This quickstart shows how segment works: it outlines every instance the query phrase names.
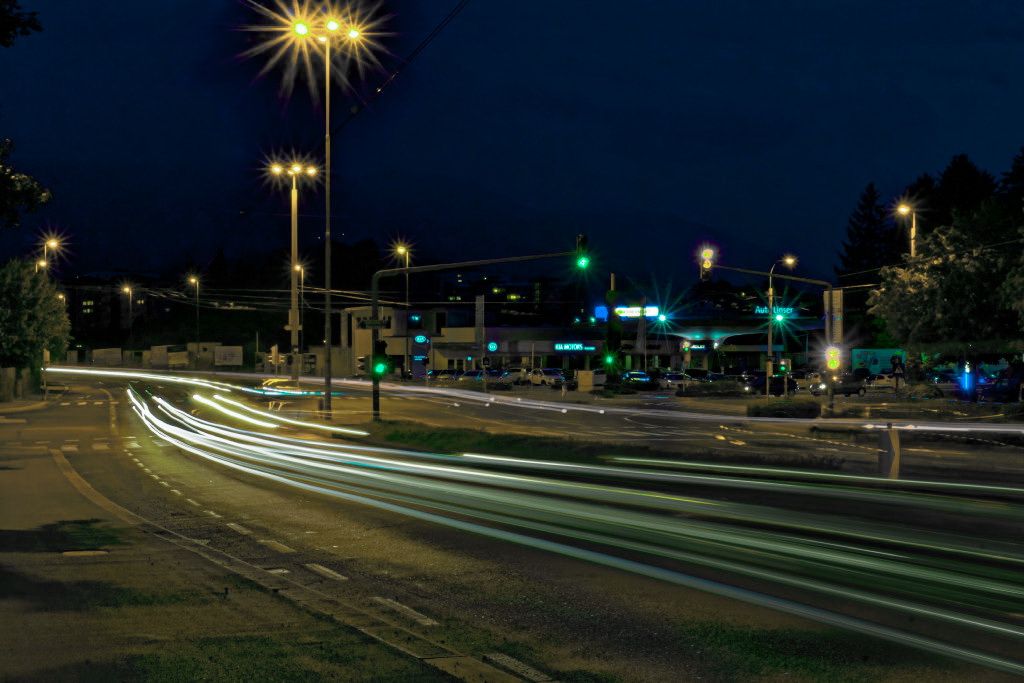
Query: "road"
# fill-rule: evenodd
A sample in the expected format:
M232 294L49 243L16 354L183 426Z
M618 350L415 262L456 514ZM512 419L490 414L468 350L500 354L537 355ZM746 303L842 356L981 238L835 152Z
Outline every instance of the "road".
M646 673L635 680L670 680L683 661L672 645L680 624L692 622L694 603L712 612L809 628L807 619L957 657L993 669L1019 673L1021 595L1019 538L1020 490L889 482L819 473L813 476L735 468L727 471L691 462L632 462L586 468L477 456L449 457L367 447L358 440L313 438L313 427L285 424L273 428L242 424L170 385L152 384L153 396L137 391L135 403L150 429L128 414L129 397L113 384L68 395L61 418L17 428L25 443L46 433L95 487L128 508L188 535L273 568L318 565L351 579L343 583L369 603L383 596L422 615L446 615L488 630L525 632L534 644L543 632L562 644L544 647L544 662L572 662L587 641L617 653L608 670L641 666ZM775 423L747 426L747 436L723 430L722 417L563 405L503 405L473 396L399 393L384 402L389 409L430 413L449 425L456 409L460 423L510 424L511 430L623 439L624 433L658 442L728 442L790 443L793 439ZM268 400L214 399L223 391L210 390L206 399L236 413L267 420L244 409ZM353 423L365 399L356 393L340 402L351 402ZM601 628L578 611L600 616Z

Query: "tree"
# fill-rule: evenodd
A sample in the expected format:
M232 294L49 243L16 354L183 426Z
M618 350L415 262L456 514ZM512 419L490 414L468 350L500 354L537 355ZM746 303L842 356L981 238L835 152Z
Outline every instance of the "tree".
M0 367L37 368L42 364L44 348L57 356L62 356L66 351L70 335L70 324L64 305L53 282L44 271L37 271L33 262L14 259L0 268L0 299L4 304L0 309Z
M24 12L16 0L0 0L0 46L9 48L13 46L16 37L28 35L34 31L41 31L42 27L36 18L37 12Z
M955 226L942 226L918 242L918 258L902 266L885 267L881 271L881 289L872 292L869 311L885 320L888 332L903 345L915 351L960 353L1010 350L1019 344L1020 332L1012 301L1008 301L1002 290L1008 263L1005 247L981 244L965 231Z
M51 199L51 192L29 175L17 172L12 166L8 165L8 159L15 147L10 139L0 140L0 227L18 227L21 213L34 210Z
M869 183L862 192L855 208L848 221L847 228L847 238L842 244L842 250L839 254L840 266L835 268L836 274L843 279L842 284L849 285L877 282L877 270L883 266L899 263L901 255L896 228L880 201L880 194L873 183Z
M965 154L958 154L953 157L940 176L936 187L935 198L936 202L934 218L936 225L952 225L958 215L966 215L980 207L982 203L993 195L997 186L995 179L991 174L978 168Z

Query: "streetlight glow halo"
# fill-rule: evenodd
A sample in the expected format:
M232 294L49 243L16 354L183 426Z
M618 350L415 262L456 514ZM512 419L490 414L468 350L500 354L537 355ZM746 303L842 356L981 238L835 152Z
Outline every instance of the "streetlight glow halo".
M263 5L253 0L242 1L262 17L263 24L242 26L241 30L263 34L263 39L241 54L244 58L269 55L258 75L263 76L280 65L283 71L281 93L289 96L300 76L305 80L314 102L320 100L322 88L323 59L329 51L332 64L330 76L346 90L353 89L348 77L351 66L362 78L368 71L382 69L379 55L391 53L380 41L393 34L382 29L391 16L381 11L382 2L362 2L355 0L349 5L341 6L330 3L326 6L316 5L310 0L273 0L272 4ZM321 45L330 42L331 49L327 51Z

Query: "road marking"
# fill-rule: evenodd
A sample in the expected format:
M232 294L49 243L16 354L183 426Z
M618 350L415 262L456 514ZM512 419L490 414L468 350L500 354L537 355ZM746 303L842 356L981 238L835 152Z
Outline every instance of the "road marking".
M63 444L60 449L61 451L68 452L78 452L78 446L74 444Z
M157 483L166 487L169 487L170 485L168 482L161 480Z
M270 540L259 540L258 542L271 549L281 553L293 553L297 551L276 541Z
M62 402L58 404L61 406L67 406L71 405L70 402Z
M215 512L211 510L205 510L204 512L209 515L215 518L221 518L222 516Z
M131 442L126 442L123 446L124 448L129 449L137 449L141 448L141 445L134 441L129 441Z
M168 442L157 440L153 440L153 442L156 446L161 447L166 447L170 445Z
M102 451L109 450L110 448L109 444L105 443L100 443L94 442L92 445L92 449Z
M373 597L371 600L388 608L412 619L421 625L426 626L438 625L440 623L416 611L411 608L391 599L380 597Z
M175 489L171 489L170 492L170 493L181 496L183 495L181 491Z
M194 506L200 506L200 503L190 498L185 498L186 502Z
M94 401L93 404L95 406L99 406L104 405L105 402L103 401Z
M155 478L153 479L158 480L160 479L159 475L154 474L150 473L151 478Z
M347 581L348 577L342 575L328 568L316 563L305 564L304 566L312 571L325 577L340 581Z
M86 401L80 401L75 404L79 406L84 406L88 404L88 402Z
M247 535L251 534L251 531L240 525L235 523L227 523L226 526L240 534Z

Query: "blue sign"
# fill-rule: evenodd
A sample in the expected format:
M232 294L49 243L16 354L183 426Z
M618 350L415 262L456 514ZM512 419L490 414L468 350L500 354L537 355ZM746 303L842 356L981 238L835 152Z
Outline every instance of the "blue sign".
M418 344L425 344L430 342L430 338L426 336L421 334L420 335L416 335L413 339L414 342Z
M492 341L487 344L487 350L492 353L497 351L498 349L498 343Z
M586 344L582 342L554 342L554 351L572 352L596 351L596 346Z

